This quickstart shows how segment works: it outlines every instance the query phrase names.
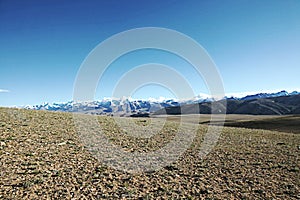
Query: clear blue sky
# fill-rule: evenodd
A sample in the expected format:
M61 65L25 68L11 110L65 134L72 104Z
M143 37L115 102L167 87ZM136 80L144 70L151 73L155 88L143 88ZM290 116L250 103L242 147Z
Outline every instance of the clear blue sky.
M226 93L267 90L295 89L300 87L300 0L261 0L211 1L187 0L183 1L169 0L108 0L102 1L26 0L0 0L0 106L36 104L44 102L63 102L72 100L73 86L79 67L89 52L102 41L119 32L138 27L163 27L179 31L193 38L205 48L215 62L222 76ZM190 66L181 59L167 53L151 50L130 54L116 61L107 72L102 80L105 88L98 87L96 98L101 98L110 95L116 81L127 70L137 65L150 62L156 62L172 66L187 78L196 93L207 92L204 83L196 77ZM149 86L137 92L136 97L141 98L168 96L172 94L156 86Z

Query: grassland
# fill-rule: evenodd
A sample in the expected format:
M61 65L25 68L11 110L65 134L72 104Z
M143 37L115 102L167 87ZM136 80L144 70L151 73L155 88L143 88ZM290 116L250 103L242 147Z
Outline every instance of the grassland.
M204 160L198 158L198 154L204 135L208 129L206 124L199 124L197 135L189 149L174 163L155 172L132 174L119 171L100 163L85 147L79 137L75 128L72 114L68 113L49 112L0 108L0 199L101 199L105 198L114 199L250 199L300 199L299 159L300 147L300 134L254 129L225 127L215 147ZM168 121L163 130L153 137L145 139L135 139L131 137L124 136L114 123L113 119L109 117L98 117L99 122L112 142L121 146L128 151L150 151L164 145L174 136L173 131L177 129L178 125L177 121ZM142 126L147 126L150 119L133 119Z

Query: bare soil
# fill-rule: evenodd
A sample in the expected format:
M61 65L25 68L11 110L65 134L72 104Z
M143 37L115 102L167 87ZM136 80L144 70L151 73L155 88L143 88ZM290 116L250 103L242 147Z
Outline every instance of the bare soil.
M295 133L300 134L300 115L253 115L231 114L227 114L225 117L224 126L233 127L237 127L253 129L260 129L276 131L290 133ZM158 118L166 118L170 121L180 122L184 116L186 122L204 124L220 125L221 123L223 126L223 121L214 120L216 121L211 121L211 115L207 114L193 114L189 115L183 115L185 116L176 115L170 116L162 115L152 116Z

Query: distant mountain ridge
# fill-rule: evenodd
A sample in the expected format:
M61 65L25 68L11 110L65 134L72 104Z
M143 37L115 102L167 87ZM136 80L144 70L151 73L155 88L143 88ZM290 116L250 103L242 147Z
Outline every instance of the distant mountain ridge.
M300 94L299 92L295 91L290 93L284 90L276 93L260 93L253 95L248 95L240 99L241 100L249 100L256 99L265 98L276 97L287 96Z
M261 115L287 115L300 114L300 94L294 94L296 95L279 96L275 97L261 98L252 99L248 100L234 99L221 100L213 102L205 102L201 103L178 106L173 107L169 107L157 111L152 114L157 115L168 114L168 115L191 114L209 114L213 113L216 114L220 113L233 114L238 114ZM211 105L214 104L214 106Z
M232 97L225 97L221 100L217 101L206 95L198 95L192 99L182 100L167 99L159 100L152 99L148 100L134 100L129 98L113 99L107 98L100 101L79 102L55 103L52 104L46 103L39 105L29 106L25 106L26 109L43 110L69 112L77 112L90 114L105 115L136 116L147 116L147 114L180 114L183 109L187 115L195 112L206 113L211 113L211 103L218 103L219 107L216 107L221 110L227 109L227 113L246 114L291 114L299 112L300 114L300 108L296 105L300 105L300 101L294 99L300 99L300 93L296 91L289 93L286 91L281 91L276 93L260 93L253 95L248 95L242 98ZM225 106L225 102L227 102L226 108ZM290 97L288 98L282 98L284 97Z

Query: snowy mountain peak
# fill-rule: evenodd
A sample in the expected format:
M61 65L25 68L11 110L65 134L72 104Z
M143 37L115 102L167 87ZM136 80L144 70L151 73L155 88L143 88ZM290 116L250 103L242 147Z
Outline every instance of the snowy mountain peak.
M286 96L291 95L291 94L284 90L282 90L282 91L274 93L260 93L253 95L248 95L240 99L245 100L249 100L261 98L268 98L273 97Z

